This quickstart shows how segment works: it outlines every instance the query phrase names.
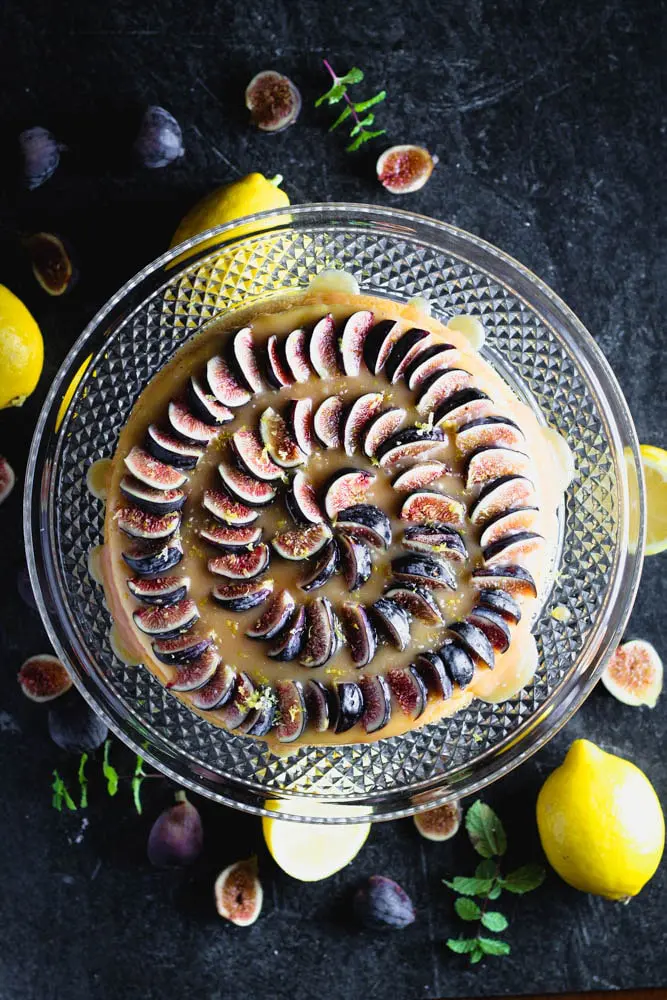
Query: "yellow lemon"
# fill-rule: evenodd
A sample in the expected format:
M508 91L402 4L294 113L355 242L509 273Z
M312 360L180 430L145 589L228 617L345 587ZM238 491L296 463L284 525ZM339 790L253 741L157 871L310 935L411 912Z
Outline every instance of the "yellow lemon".
M636 895L654 874L662 857L665 835L664 817L657 795L645 774L631 762L606 752L587 740L579 739L572 744L563 763L546 780L539 794L537 804L537 822L543 848L550 864L564 880L577 889L615 900L626 899Z
M11 406L21 406L25 400L34 390L40 377L43 365L43 339L38 325L24 304L6 286L0 285L0 409Z
M317 881L331 876L353 860L367 839L370 829L369 822L342 825L338 824L296 822L264 817L262 822L264 836L269 852L278 865L293 878L303 881ZM301 799L285 802L273 800L266 803L267 809L326 820L335 817L353 817L362 813L362 809L315 802Z
M667 549L667 451L651 445L640 445L640 451L646 487L647 511L647 532L645 554L650 555L659 553Z

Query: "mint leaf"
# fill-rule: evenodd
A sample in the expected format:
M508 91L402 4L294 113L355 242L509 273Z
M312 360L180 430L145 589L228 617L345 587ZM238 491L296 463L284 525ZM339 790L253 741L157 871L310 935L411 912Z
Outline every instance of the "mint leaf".
M473 938L460 938L458 939L448 939L446 942L447 947L454 952L458 954L465 954L474 952L477 948L477 939Z
M499 956L509 954L511 950L509 944L501 940L479 936L477 941L484 954L489 955L495 955Z
M352 113L352 109L348 104L344 109L329 129L330 132L334 130L346 120Z
M119 777L115 768L110 764L109 757L111 741L107 740L104 746L104 755L102 768L103 774L107 781L107 789L108 793L111 797L115 796L118 790L118 785Z
M498 867L495 861L491 859L480 861L475 870L475 876L479 878L494 879L498 873Z
M454 891L465 896L486 896L491 888L493 883L491 879L484 879L469 877L455 877L451 882L443 880L444 884Z
M502 823L493 810L484 802L477 800L467 811L465 823L473 848L484 858L504 855L507 845L506 835Z
M483 914L481 918L482 925L487 929L494 932L499 933L505 930L508 926L508 922L504 915L497 911L490 911Z
M374 121L374 115L375 114L371 113L363 119L358 122L353 128L350 133L350 138L360 133L368 125L372 125Z
M370 140L381 135L386 134L386 129L374 131L362 131L353 141L353 142L346 147L346 151L351 152L355 151L360 148L361 145Z
M358 113L362 113L371 107L386 99L386 91L382 90L373 97L365 101L359 102L354 104L354 110Z
M517 869L501 879L500 884L503 889L516 894L523 894L538 888L544 881L546 876L546 872L540 865L534 864L528 864Z
M354 84L360 82L364 79L364 73L358 67L353 67L349 72L342 77L339 78L340 82L347 84Z
M346 89L344 83L337 79L337 82L323 95L316 100L315 107L321 106L325 101L330 105L337 103L344 97Z
M54 779L51 786L53 792L52 801L52 806L60 812L62 812L63 802L69 810L76 811L77 807L65 785L64 781L56 769L52 773Z
M470 964L473 965L478 963L484 957L484 953L482 949L478 946L470 953Z
M455 902L454 907L457 914L462 920L471 921L479 920L481 916L481 910L477 903L471 899L466 897L459 897Z
M487 898L492 901L498 899L502 891L502 887L500 883L496 882L491 889L488 894Z
M81 754L77 775L80 789L80 808L87 808L88 804L88 781L85 775L85 766L88 759L88 754L85 752Z
M136 811L140 816L142 813L142 806L140 794L141 790L141 786L146 775L143 769L143 760L141 756L137 755L134 774L133 775L131 785L133 800Z

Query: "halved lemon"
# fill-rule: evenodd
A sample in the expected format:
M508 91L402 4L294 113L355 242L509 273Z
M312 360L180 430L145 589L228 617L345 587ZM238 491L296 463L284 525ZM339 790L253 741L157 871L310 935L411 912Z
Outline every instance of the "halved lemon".
M645 554L650 555L659 553L667 549L667 450L651 445L640 445L640 452L646 487L647 511L647 528ZM632 495L632 476L631 478L631 509L630 514L631 536L634 522L638 522L638 510L633 510ZM631 457L626 450L629 471L634 474L634 467L631 461ZM636 509L637 500L634 505Z
M269 851L275 862L290 876L301 881L318 881L329 877L351 862L363 846L370 831L370 823L337 824L297 822L264 817L262 821L264 837ZM290 801L269 800L266 804L267 809L286 812L293 815L315 817L322 820L345 817L351 818L363 814L363 808L333 805L298 799Z

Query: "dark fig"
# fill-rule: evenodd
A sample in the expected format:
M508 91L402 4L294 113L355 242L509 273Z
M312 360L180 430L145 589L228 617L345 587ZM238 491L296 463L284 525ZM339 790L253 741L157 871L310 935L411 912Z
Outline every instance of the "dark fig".
M336 519L340 512L362 503L370 487L376 478L374 474L366 470L344 469L337 472L330 480L325 490L324 497L324 505L327 516L332 520Z
M175 677L169 680L166 685L167 689L179 692L192 692L204 687L214 676L221 661L220 654L210 645L201 655L186 665L179 666Z
M284 354L284 347L275 335L271 335L268 340L266 345L267 355L267 363L266 370L268 379L271 385L278 389L289 386L293 384L293 378Z
M233 420L235 415L232 410L220 403L216 398L195 376L191 376L188 389L189 400L198 417L203 421L214 426L219 426Z
M364 707L361 721L367 733L373 733L379 731L387 725L391 716L391 698L389 688L382 674L374 676L363 676L359 678L359 685L362 692Z
M301 590L310 592L324 586L337 570L339 562L339 550L334 540L328 540L321 551L311 562L306 569L298 584Z
M172 638L160 638L152 643L152 649L154 654L159 661L168 665L178 665L189 664L198 658L212 645L213 639L212 634L203 634L188 633Z
M272 502L276 496L276 488L268 482L260 480L228 462L221 462L218 466L218 471L225 489L233 500L252 506L263 506Z
M371 374L377 375L381 372L394 345L403 334L403 327L398 323L391 320L384 320L374 325L366 336L364 344L364 359Z
M401 427L407 415L405 410L401 408L393 408L380 413L370 421L363 434L363 450L367 457L374 458L385 441Z
M446 640L442 647L438 650L438 654L450 679L462 689L466 688L473 679L475 667L472 657L456 642L452 640Z
M135 507L122 507L117 510L114 516L117 526L127 535L132 538L152 541L169 538L179 528L181 521L181 516L178 511L160 515L150 514Z
M353 592L365 584L372 574L372 562L370 552L367 545L341 533L337 538L342 572L348 591Z
M386 514L377 506L369 504L358 504L341 510L338 515L336 525L338 532L348 535L358 541L365 542L378 549L385 549L390 545L392 537L390 520Z
M344 323L340 347L344 373L348 376L355 377L359 375L363 358L363 350L367 335L373 324L373 312L363 310L355 313Z
M186 442L161 430L153 424L148 427L146 439L147 448L151 455L159 461L180 469L193 469L205 451L201 445Z
M530 471L531 459L523 453L509 448L494 445L482 449L472 454L467 466L466 477L466 489L470 489L506 475L524 475Z
M196 417L185 403L178 401L170 401L168 408L168 418L170 426L177 436L188 442L202 445L206 445L220 434L220 426L208 423Z
M337 647L337 638L335 633L336 621L330 601L326 598L317 598L306 609L306 622L307 642L298 661L303 665L312 668L323 666L330 660Z
M399 474L392 484L397 491L404 492L412 492L428 486L449 473L448 467L440 461L425 461Z
M254 522L259 517L259 511L251 508L244 504L233 500L226 494L215 490L205 490L202 499L202 506L218 520L233 526L245 526Z
M313 407L312 400L306 397L289 401L286 413L286 419L287 425L300 450L307 456L311 454L313 445Z
M263 481L273 481L281 478L285 475L283 470L271 459L260 438L256 432L248 428L243 428L232 434L232 445L236 456L245 470L251 475Z
M262 543L245 552L228 552L208 560L207 567L209 572L233 580L250 580L259 575L268 567L270 560L270 550L266 544Z
M340 447L342 442L341 433L342 420L345 406L343 400L337 396L331 396L324 399L317 409L313 419L313 426L316 437L324 447L332 449Z
M332 720L334 731L338 733L347 732L360 721L363 712L364 704L361 690L355 682L339 682L333 687L332 708Z
M155 543L151 545L138 544L122 553L122 557L128 566L136 575L144 577L154 577L164 574L176 566L181 560L183 556L183 549L179 538L173 537L165 543Z
M160 606L148 606L133 612L132 618L138 629L145 634L152 636L171 637L187 630L198 620L199 616L197 606L191 598L185 598L179 602L166 607Z
M19 144L23 161L23 173L26 185L29 190L34 190L46 182L55 172L60 162L60 153L68 148L57 141L54 135L44 127L35 126L22 131L19 136Z
M322 523L294 529L279 533L271 540L271 544L277 553L286 559L298 561L312 557L322 549L331 538L331 530L326 524Z
M372 605L371 610L383 633L388 637L392 644L400 650L406 649L410 641L410 617L402 606L388 598L380 598Z
M130 592L135 598L148 605L165 606L179 602L186 596L190 582L189 577L168 576L149 579L140 577L127 579L127 585Z
M356 399L348 409L342 422L342 441L345 452L349 456L353 456L361 442L364 430L381 409L384 398L383 394L378 392L369 392Z
M5 457L0 456L0 505L10 496L15 484L15 474L10 464Z
M499 515L520 506L532 506L535 499L534 484L524 476L504 476L492 481L482 488L470 511L470 521L476 525L484 525Z
M464 457L469 456L480 449L494 446L508 448L520 448L525 441L525 437L519 426L508 418L492 416L485 416L468 422L458 429L456 437L456 449Z
M404 373L405 380L410 390L414 391L435 374L451 368L459 357L459 352L452 344L440 343L428 347L409 363Z
M54 234L45 232L39 232L23 239L22 244L30 257L33 273L40 286L51 296L60 296L72 289L77 279L78 273L74 268L68 249L62 240Z
M236 730L248 718L254 707L253 702L256 689L254 683L246 673L239 673L236 678L232 696L220 710L220 717L226 727L231 730Z
M336 377L341 374L336 336L335 322L332 315L328 314L315 324L310 339L309 348L311 365L319 376L324 379Z
M186 501L186 494L181 489L161 490L148 486L136 479L125 476L120 483L120 491L123 496L147 513L160 516L181 510Z
M384 876L374 875L358 890L354 898L354 906L358 919L367 927L373 929L404 928L415 921L415 910L408 894L394 881Z
M299 739L303 734L308 719L304 697L303 688L299 681L289 680L279 680L275 687L279 720L276 726L276 739L282 743L292 743Z
M275 71L261 71L253 77L245 90L245 105L251 113L251 120L258 129L269 132L280 132L295 123L301 110L301 96L295 84L287 77Z
M504 653L509 647L511 640L511 632L507 623L501 615L482 605L478 605L473 608L467 620L485 634L495 652Z
M140 163L145 167L151 169L163 168L184 155L182 132L178 122L168 111L159 106L149 106L144 113L137 138L134 144L134 151Z
M363 605L346 602L342 604L340 611L343 631L347 642L354 665L358 668L366 666L372 662L377 648L377 638L375 629Z
M456 527L463 527L466 519L466 506L462 501L437 491L419 490L406 499L402 506L400 513L401 519L423 525L428 523L437 522Z
M411 362L419 355L419 349L424 350L428 345L428 331L417 328L411 328L404 332L393 346L385 364L385 373L389 381L393 384L398 382Z
M531 574L521 566L515 565L504 565L500 566L474 570L472 576L472 585L477 588L484 589L495 589L506 590L509 594L525 597L537 597L537 590L535 582Z
M235 583L219 584L212 590L211 595L215 601L229 610L242 611L253 609L261 604L269 598L273 591L273 580L253 580L242 583Z
M417 405L417 409L420 414L425 416L433 412L440 406L452 395L470 384L472 377L470 373L462 369L451 368L435 374L424 381L420 387Z
M427 651L417 654L414 666L424 682L429 692L444 700L449 699L453 693L453 687L452 680L446 670L442 659L437 652Z
M445 438L444 433L438 428L425 428L411 427L397 432L384 441L376 453L382 467L386 472L390 471L403 462L427 457L444 446Z
M324 732L329 728L330 720L330 702L328 689L321 681L310 679L305 683L304 694L308 723L317 732Z
M415 667L411 665L410 667L392 669L387 672L386 679L392 695L402 713L415 720L420 717L426 706L428 693L424 682Z
M147 852L149 862L156 867L162 868L181 867L193 864L201 854L203 847L203 828L200 815L196 807L188 801L184 791L177 791L176 796L176 803L161 813L152 826L148 837Z
M293 377L296 382L305 383L310 379L312 372L309 362L308 335L305 329L299 328L292 331L286 339L284 348L286 361Z
M225 407L235 408L243 405L251 399L251 393L239 383L224 358L220 356L213 356L206 364L206 376L209 388L216 400Z
M467 560L467 550L464 542L458 531L443 523L433 522L427 524L411 525L406 528L403 535L403 546L412 551L434 554L446 559L461 562Z
M160 490L167 490L178 489L184 485L188 479L187 475L179 469L175 468L156 459L145 450L136 446L131 449L124 461L126 467L133 477L148 486Z
M237 862L224 869L216 879L214 891L217 912L222 917L239 926L248 926L255 922L261 911L263 899L263 891L257 875L257 866L254 860Z
M257 737L263 737L274 727L276 712L276 697L272 687L265 685L257 689L252 701L252 709L245 719L234 728L236 733Z
M529 531L520 531L508 534L498 539L485 548L482 553L486 566L490 566L509 562L512 563L538 550L544 543L544 538L540 534Z
M271 407L267 407L260 416L259 425L260 438L269 456L275 464L283 468L292 468L303 464L307 457L301 450L290 432L284 418Z
M249 327L245 327L235 333L231 340L231 354L236 373L248 389L255 393L263 392L265 387L256 354L252 331Z
M71 688L72 682L71 678L63 663L54 656L46 654L39 654L31 657L24 662L19 670L18 681L23 692L31 701L38 703L45 703L53 700L61 696Z
M515 532L530 531L534 526L539 513L538 507L519 507L509 511L503 512L488 522L481 534L479 544L484 549L507 535Z
M61 749L74 753L89 753L99 748L109 736L108 726L73 689L64 696L54 701L48 712L48 730L51 738Z
M462 810L458 800L453 800L441 806L418 813L413 818L417 830L425 839L435 842L443 842L452 838L459 830L462 818Z
M443 618L437 603L428 588L415 583L407 582L398 583L394 581L387 590L385 596L389 599L403 608L411 615L424 623L432 625L439 625L443 623Z
M495 662L493 649L485 633L475 625L467 621L452 622L448 627L449 632L453 633L458 641L472 658L474 663L493 669Z
M306 637L306 609L301 605L293 613L286 628L276 638L272 645L266 650L267 655L279 661L286 662L297 658L303 647Z
M206 711L211 711L222 707L232 696L237 676L236 671L229 665L219 662L213 675L204 686L193 692L191 702L194 707Z
M245 633L249 638L264 639L269 639L274 637L284 628L295 609L295 602L288 590L283 589L276 593L265 610L252 626L247 629Z
M412 582L425 587L438 588L445 587L456 590L456 578L449 564L443 560L427 554L414 553L392 559L392 570L397 580Z
M468 387L454 393L435 410L435 422L437 426L459 428L469 421L490 414L494 407L493 401L482 391L473 387Z
M285 496L285 503L290 515L296 523L303 523L318 524L324 522L324 515L319 506L314 488L303 472L297 471L292 479L289 490Z
M521 620L521 610L519 605L511 595L503 590L495 589L480 590L477 598L478 604L500 615L505 621L515 625Z
M386 150L377 160L376 169L378 180L391 194L403 194L415 192L425 185L438 161L437 156L432 156L426 148L415 145L396 145Z

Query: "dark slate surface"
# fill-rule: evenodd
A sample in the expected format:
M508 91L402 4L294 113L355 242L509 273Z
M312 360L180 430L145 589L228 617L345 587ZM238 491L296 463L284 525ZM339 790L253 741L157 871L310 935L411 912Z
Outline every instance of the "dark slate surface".
M642 441L664 443L667 412L662 356L665 343L664 137L661 128L661 2L629 0L519 3L468 2L302 3L90 3L5 0L1 28L0 278L24 298L44 328L47 360L39 389L20 412L0 413L0 446L22 479L32 429L48 385L70 344L109 294L163 249L184 209L211 187L253 170L282 174L293 201L345 199L397 205L449 220L505 248L545 278L579 314L606 353L628 397ZM156 873L144 862L145 833L171 792L161 780L151 783L144 818L135 817L123 792L111 802L95 787L85 829L79 815L57 815L49 805L50 769L72 767L48 741L44 712L22 698L13 679L23 657L46 648L40 621L17 597L14 580L23 563L20 487L0 512L5 591L0 636L3 691L0 714L0 761L5 801L0 858L1 1000L197 997L206 998L407 998L663 985L667 980L666 867L633 904L623 907L573 892L552 875L540 893L507 902L512 955L469 970L442 945L458 928L442 878L471 867L474 858L463 837L443 846L423 843L409 820L378 826L352 866L326 883L307 886L291 881L273 866L262 847L259 821L201 802L208 842L204 860L188 873ZM508 825L513 862L539 857L533 813L538 787L575 737L584 735L632 759L647 771L667 803L667 765L664 748L667 696L654 711L624 708L598 689L570 724L537 756L487 794ZM374 152L347 157L341 137L326 134L329 113L313 111L312 101L326 86L319 59L326 54L343 70L357 62L367 71L369 91L386 85L390 98L379 114L392 142L421 141L440 155L440 164L425 190L396 201L374 182ZM54 229L69 236L82 259L82 282L70 298L52 302L38 289L14 248L13 230ZM302 87L305 108L298 127L279 137L261 136L248 127L241 94L253 73L269 66L284 70ZM414 897L419 920L406 931L385 937L357 930L350 918L349 897L359 879L376 871L396 878ZM221 923L212 912L210 884L217 869L256 848L266 889L264 916L249 932ZM166 104L184 125L187 155L176 167L150 174L133 169L125 152L143 104ZM12 181L10 151L19 128L38 123L51 127L71 148L56 179L34 194L21 193ZM664 617L666 556L649 559L628 633L667 648Z

